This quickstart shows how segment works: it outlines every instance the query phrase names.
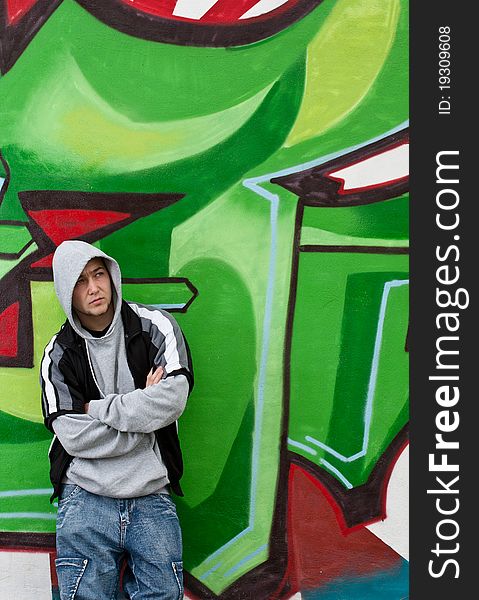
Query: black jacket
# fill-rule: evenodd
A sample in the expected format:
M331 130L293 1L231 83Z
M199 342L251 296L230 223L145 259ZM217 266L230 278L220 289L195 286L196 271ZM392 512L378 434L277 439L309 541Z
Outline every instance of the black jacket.
M45 399L47 380L51 375L49 371L47 378L42 377L43 407L44 421L47 428L53 431L52 423L55 418L63 414L84 413L84 404L92 399L99 397L100 393L93 378L88 362L85 346L85 340L78 335L67 320L62 327L55 340L56 352L61 354L56 364L63 377L63 383L67 386L71 403L66 409L58 401L56 410L51 411ZM154 364L155 359L161 349L138 315L127 302L123 301L121 311L125 335L125 344L128 363L136 388L144 388L147 375ZM155 432L156 437L163 461L166 467L171 487L176 494L182 496L180 481L183 471L182 455L175 422ZM59 495L60 484L73 457L66 452L56 436L49 451L50 467L50 477L54 490L51 501ZM184 338L187 354L187 363L178 370L168 373L167 377L183 373L189 382L190 392L193 386L193 373L189 349Z

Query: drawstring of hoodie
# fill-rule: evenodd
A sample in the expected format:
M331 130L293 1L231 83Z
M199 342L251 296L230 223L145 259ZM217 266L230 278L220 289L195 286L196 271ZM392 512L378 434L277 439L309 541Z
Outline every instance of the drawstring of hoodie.
M88 344L88 341L85 337L85 345L87 357L91 373L94 381L99 391L102 398L105 398L105 395L99 384L95 375L95 374L91 360L90 355Z

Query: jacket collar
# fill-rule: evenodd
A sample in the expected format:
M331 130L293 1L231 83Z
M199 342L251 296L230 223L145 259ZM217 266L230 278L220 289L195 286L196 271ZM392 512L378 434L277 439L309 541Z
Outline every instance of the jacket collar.
M128 340L137 334L141 332L141 321L139 317L128 304L125 300L122 300L121 315L124 328L126 341ZM81 349L84 340L76 333L68 320L66 320L61 329L57 337L57 341L63 346L72 348L77 350Z
M141 319L134 311L125 300L122 301L121 316L125 332L125 336L127 340L137 334L141 333L142 331Z

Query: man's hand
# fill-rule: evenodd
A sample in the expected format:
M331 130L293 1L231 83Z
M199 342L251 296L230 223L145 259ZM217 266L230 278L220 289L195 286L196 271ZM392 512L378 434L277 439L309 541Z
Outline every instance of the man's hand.
M155 384L159 383L162 378L163 378L164 373L164 369L160 366L155 370L152 368L148 374L145 387L146 388Z
M151 369L147 376L145 388L158 383L163 377L164 373L164 369L160 366L155 370ZM90 402L84 404L84 408L85 414L88 414L89 406Z

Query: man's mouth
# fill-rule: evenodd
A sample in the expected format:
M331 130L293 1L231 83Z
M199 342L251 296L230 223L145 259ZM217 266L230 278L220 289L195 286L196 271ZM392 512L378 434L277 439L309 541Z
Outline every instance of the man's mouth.
M99 303L104 299L102 298L98 298L93 300L90 302L90 305L95 305Z

